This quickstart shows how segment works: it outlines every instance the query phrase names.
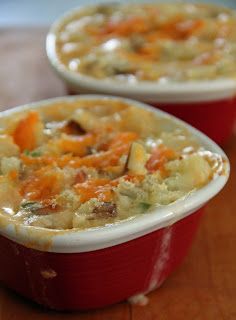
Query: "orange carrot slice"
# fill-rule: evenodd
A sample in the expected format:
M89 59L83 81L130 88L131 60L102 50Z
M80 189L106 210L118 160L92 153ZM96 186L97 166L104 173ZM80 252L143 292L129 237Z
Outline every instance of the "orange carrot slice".
M96 140L96 135L90 133L80 136L64 136L55 143L58 143L59 147L62 151L63 152L73 153L74 155L81 156L85 156L88 152L88 148L93 146L95 144Z
M61 191L62 181L63 178L61 174L57 172L53 172L51 166L49 167L44 167L35 172L25 180L22 184L20 192L23 197L30 200L42 200L49 199L57 194Z
M100 201L108 202L112 200L113 195L112 191L112 187L114 183L108 179L92 179L94 180L89 180L83 183L76 184L75 186L75 190L80 196L80 201L83 203L91 199L92 198L96 198Z
M33 111L32 111L28 113L26 117L19 121L19 122L13 133L13 138L15 143L19 146L21 151L26 150L33 150L36 146L36 126L39 122L39 116L37 112Z
M150 172L154 172L157 170L163 170L164 168L165 163L169 160L174 159L174 158L176 155L175 151L171 149L167 148L163 146L159 146L159 147L153 149L151 156L147 162L146 165L147 170Z

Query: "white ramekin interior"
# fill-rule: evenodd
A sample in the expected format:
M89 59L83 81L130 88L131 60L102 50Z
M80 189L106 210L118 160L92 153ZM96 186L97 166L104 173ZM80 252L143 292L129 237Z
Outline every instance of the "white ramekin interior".
M148 82L142 81L135 83L120 82L110 79L98 79L76 72L71 71L62 64L59 60L56 51L56 38L58 34L58 31L63 23L76 12L84 8L84 5L68 12L58 19L51 27L46 39L46 49L49 60L54 69L65 82L69 88L78 93L83 93L87 94L94 93L122 96L147 102L172 103L183 103L194 102L213 101L225 99L236 96L236 79L227 78L223 79L196 81L189 81L178 83L165 83L161 84L156 82Z
M225 174L217 177L204 187L181 199L169 205L157 208L150 212L136 218L111 225L83 231L77 230L67 230L63 231L53 230L30 226L20 225L16 225L7 221L3 224L0 223L0 233L4 236L18 243L40 250L45 251L66 253L91 251L109 247L126 242L172 224L181 219L189 215L205 204L209 200L217 194L224 186L228 179L229 173L229 163L225 154L220 147L205 135L196 129L182 121L164 112L139 102L123 98L111 97L99 95L81 95L79 96L69 96L56 98L42 101L14 108L1 113L1 117L32 108L43 108L58 101L73 101L83 99L118 99L141 108L149 109L161 117L167 117L177 124L185 126L199 141L207 150L217 153L224 157L227 162Z

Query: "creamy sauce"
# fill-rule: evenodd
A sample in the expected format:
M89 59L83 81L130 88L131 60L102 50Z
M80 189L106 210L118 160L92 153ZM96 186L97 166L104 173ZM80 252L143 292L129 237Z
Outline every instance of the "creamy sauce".
M236 11L211 4L178 3L146 4L111 4L85 7L64 20L56 35L56 50L59 60L65 67L74 72L83 74L98 79L111 79L122 82L155 81L161 83L203 80L223 78L236 78Z

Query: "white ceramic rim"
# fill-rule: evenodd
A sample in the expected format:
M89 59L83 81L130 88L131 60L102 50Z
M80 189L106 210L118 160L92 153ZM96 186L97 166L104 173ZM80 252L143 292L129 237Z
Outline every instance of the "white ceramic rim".
M71 71L64 66L58 59L55 48L56 39L56 35L63 22L75 13L87 7L96 6L96 4L82 6L72 9L56 20L52 25L47 36L46 43L46 49L48 58L52 67L65 82L69 88L79 93L96 93L123 96L147 102L166 103L182 103L212 101L220 100L230 98L236 96L236 79L228 78L205 81L192 81L177 83L171 83L163 84L152 82L142 82L134 83L120 82L110 79L95 79L95 78ZM109 5L109 3L104 4Z
M228 159L226 155L218 145L205 135L191 126L171 115L143 103L124 98L99 95L80 95L78 96L68 96L55 98L41 101L17 107L0 113L0 117L9 115L13 113L34 108L42 108L55 102L68 101L75 101L83 99L110 99L121 100L137 107L150 110L161 117L168 118L176 123L185 127L193 134L206 149L219 154L227 160L226 171L225 175L218 176L207 185L183 199L181 199L170 205L157 208L150 213L147 213L131 220L125 221L112 225L84 231L74 230L60 231L22 225L15 225L10 223L6 226L0 226L0 234L20 244L44 251L63 253L75 253L92 251L109 247L120 244L147 234L151 232L170 225L184 218L194 212L201 207L218 193L225 185L229 177L230 167ZM41 249L39 241L43 240L45 234L49 237L51 242L49 247Z

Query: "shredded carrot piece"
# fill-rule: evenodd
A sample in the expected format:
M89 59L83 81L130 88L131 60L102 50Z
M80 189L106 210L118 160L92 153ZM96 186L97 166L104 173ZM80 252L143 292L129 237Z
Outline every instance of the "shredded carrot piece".
M163 146L159 146L159 147L153 149L151 156L147 162L146 167L149 172L155 172L156 170L160 170L165 171L164 168L164 166L168 160L173 159L176 155L175 151L171 149L167 148Z
M109 149L113 149L112 150L125 144L129 145L134 141L138 139L138 134L134 132L119 132L115 134L111 140L106 142L106 143L101 144L99 149L105 151Z
M52 156L47 156L31 157L22 153L20 156L20 157L22 161L25 165L47 165L52 164L54 159L53 158Z
M142 182L145 176L143 175L130 175L128 174L122 177L127 181L134 182L132 183L137 183Z
M36 146L36 126L39 122L39 116L37 112L33 111L30 111L24 119L20 120L16 128L13 133L13 138L15 143L19 146L21 151L26 150L31 150L35 148Z
M16 170L11 170L8 174L9 178L13 180L16 180L18 177L18 171Z
M78 156L83 156L87 154L88 152L88 148L93 146L94 145L96 140L96 136L93 134L89 133L81 136L65 136L58 140L57 142L59 146L60 149L64 152L72 153Z
M128 153L129 147L125 146L124 146L111 150L104 152L103 152L92 155L89 155L80 159L79 161L71 161L71 165L75 167L83 165L89 167L93 167L98 169L102 169L109 166L113 166L117 165L118 162L121 156L121 155L126 154Z
M52 170L51 166L47 167L44 167L40 169L35 172L25 180L22 184L20 192L22 196L23 196L27 199L32 200L42 200L49 199L53 196L54 196L60 192L62 183L61 183L63 178L61 174Z
M79 183L74 186L75 187L75 191L80 195L80 201L83 203L91 199L92 198L96 198L100 201L103 201L108 202L112 200L113 196L113 192L112 187L116 187L119 183L119 178L117 179L112 180L106 179L95 179L86 181L82 183ZM135 176L128 175L124 176L125 180L134 182L135 183L141 182L144 178L144 176Z
M108 21L107 25L105 27L102 31L103 36L104 35L111 34L115 35L126 36L130 35L130 33L134 32L139 33L146 32L148 29L147 21L141 17L135 16L137 17L132 17L127 19L123 21L114 22L112 21Z
M85 182L81 183L75 185L75 190L80 196L80 201L83 203L91 199L92 198L96 198L100 201L108 202L112 200L113 195L112 191L112 187L117 183L112 181L108 179L92 179L94 180L89 180Z
M120 132L115 135L115 136L111 141L109 145L109 149L114 149L123 145L126 144L130 145L132 142L138 139L138 134L134 132Z
M129 151L131 143L138 138L138 134L131 132L121 132L116 135L106 146L103 146L105 150L108 150L99 153L86 156L79 159L72 159L68 164L74 167L79 167L83 165L88 167L92 167L102 169L106 167L118 165L117 164L119 160L122 155L127 155Z
M64 146L64 151L71 152L73 149L75 154L80 156L74 156L71 154L67 154L60 156L51 156L47 155L36 157L31 157L24 154L21 155L21 159L24 164L29 165L50 165L55 164L61 168L66 166L70 166L74 168L78 168L82 166L93 167L99 169L103 169L107 167L114 166L118 164L119 160L122 155L127 155L129 151L132 142L138 138L138 134L131 132L122 132L116 134L110 142L103 146L104 151L99 152L95 154L88 155L84 155L85 151L87 154L87 148L92 145L96 140L96 136L92 134L88 134L87 136L80 140L80 139L71 142L72 140L63 141Z

